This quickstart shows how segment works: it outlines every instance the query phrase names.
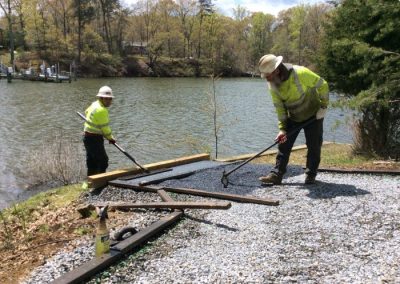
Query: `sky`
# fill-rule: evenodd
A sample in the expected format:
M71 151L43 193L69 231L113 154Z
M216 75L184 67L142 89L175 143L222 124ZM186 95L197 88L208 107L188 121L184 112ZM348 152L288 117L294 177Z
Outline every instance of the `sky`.
M296 6L300 4L313 4L321 2L325 2L322 0L212 0L212 2L221 14L228 16L233 16L232 10L239 5L245 8L251 12L261 12L271 14L277 16L281 10L285 10L291 7ZM139 0L121 0L129 6L133 4Z

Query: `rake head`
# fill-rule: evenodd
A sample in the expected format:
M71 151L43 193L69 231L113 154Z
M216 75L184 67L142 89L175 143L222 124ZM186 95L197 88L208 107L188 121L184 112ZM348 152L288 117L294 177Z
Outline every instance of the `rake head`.
M223 184L224 188L227 188L229 183L229 181L225 171L223 171L223 174L221 178L221 183Z

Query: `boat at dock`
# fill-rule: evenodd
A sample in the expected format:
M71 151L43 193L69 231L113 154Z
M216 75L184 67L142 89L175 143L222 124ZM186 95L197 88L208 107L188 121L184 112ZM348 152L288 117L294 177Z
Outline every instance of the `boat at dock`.
M43 63L40 67L41 73L36 72L34 68L31 67L25 70L21 69L18 73L14 71L12 67L8 67L1 63L0 70L0 79L7 79L8 82L12 82L12 80L27 80L31 81L52 82L59 83L68 81L67 82L71 83L72 79L72 72L62 71L57 71L60 69L54 65L46 68Z

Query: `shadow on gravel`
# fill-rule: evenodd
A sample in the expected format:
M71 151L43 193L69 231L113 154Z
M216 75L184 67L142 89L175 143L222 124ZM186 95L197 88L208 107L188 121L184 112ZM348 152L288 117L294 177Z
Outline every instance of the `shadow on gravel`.
M370 192L356 187L354 185L340 184L332 183L328 183L320 181L317 181L317 183L313 185L304 185L303 183L303 188L309 190L308 197L315 199L326 199L333 198L341 196L348 197L352 197L362 195L370 194Z
M230 227L226 225L222 224L213 223L213 222L202 219L197 218L186 214L185 217L186 218L196 222L198 222L210 225L220 228L230 231L235 232L239 231L239 229Z

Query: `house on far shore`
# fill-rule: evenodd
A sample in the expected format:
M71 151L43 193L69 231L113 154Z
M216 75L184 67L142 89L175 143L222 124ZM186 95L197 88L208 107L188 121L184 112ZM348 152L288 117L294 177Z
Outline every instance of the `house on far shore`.
M128 41L124 41L123 44L125 54L132 54L132 55L136 54L143 55L147 55L147 42L138 42Z

